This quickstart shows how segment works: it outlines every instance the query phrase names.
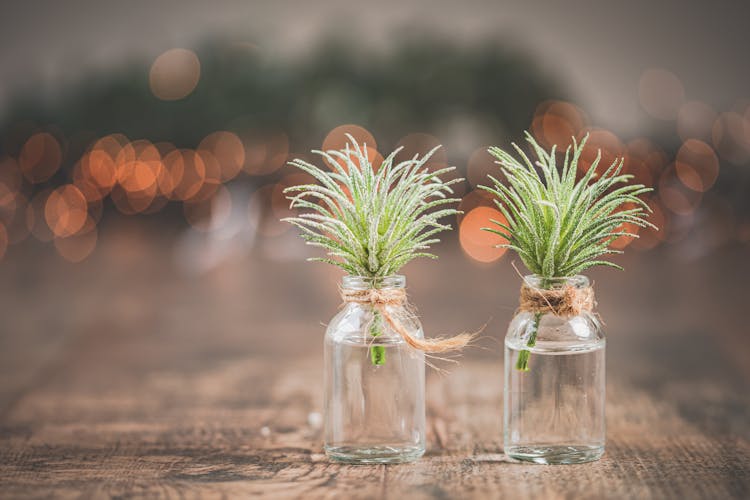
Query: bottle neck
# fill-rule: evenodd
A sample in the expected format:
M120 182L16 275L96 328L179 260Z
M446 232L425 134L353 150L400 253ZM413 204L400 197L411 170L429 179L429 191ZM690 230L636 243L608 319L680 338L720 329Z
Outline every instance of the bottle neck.
M371 277L346 275L342 278L342 288L345 290L359 290L382 289L405 289L406 277L402 275L391 275L383 277Z
M576 275L571 277L549 278L536 275L528 275L523 278L525 283L531 288L547 290L553 290L562 289L570 287L577 289L584 289L590 287L590 281L585 275Z

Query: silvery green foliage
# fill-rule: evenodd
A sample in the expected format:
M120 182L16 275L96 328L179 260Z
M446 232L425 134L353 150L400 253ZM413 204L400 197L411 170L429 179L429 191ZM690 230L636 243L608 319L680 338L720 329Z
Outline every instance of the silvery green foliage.
M633 175L621 174L624 159L618 158L601 176L595 174L601 157L601 151L581 179L576 181L579 159L587 137L578 144L573 138L573 144L567 148L561 170L556 166L556 146L547 153L527 131L526 136L536 155L535 166L518 145L513 144L522 161L497 147L490 148L488 152L497 159L507 180L507 185L490 176L494 187L480 186L497 197L495 202L508 222L492 221L498 228L482 228L506 238L509 242L500 246L515 250L530 271L543 277L570 277L592 266L601 265L622 268L611 262L599 259L602 255L623 252L608 247L619 236L638 236L623 229L625 222L641 227L655 227L646 220L648 205L637 196L652 190L640 184L627 184Z
M395 273L410 260L419 257L437 258L428 249L440 240L433 237L439 232L450 229L450 225L439 223L440 218L459 213L454 209L445 206L461 200L446 197L453 192L450 186L462 180L443 181L439 176L455 169L449 166L430 173L425 165L439 146L425 155L395 164L394 160L401 148L390 154L376 170L368 159L367 146L358 144L351 135L347 135L349 142L343 151L313 151L324 159L333 170L328 171L297 158L290 163L315 178L319 183L289 187L283 192L290 193L291 207L308 210L298 216L283 219L299 228L307 244L324 248L330 257L307 259L325 262L341 267L350 274L371 277L384 277Z

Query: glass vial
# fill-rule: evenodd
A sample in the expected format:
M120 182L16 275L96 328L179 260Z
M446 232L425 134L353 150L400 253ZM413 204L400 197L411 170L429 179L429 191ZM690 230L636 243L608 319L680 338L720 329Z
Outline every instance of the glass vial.
M402 337L391 329L381 315L372 305L349 302L330 322L325 337L324 449L329 458L349 463L398 463L417 460L425 452L425 370L424 353L409 346ZM398 275L383 278L343 277L343 289L361 290L405 287L405 277ZM387 312L407 329L413 337L422 338L423 332L419 320L402 305L387 306Z
M565 464L586 462L599 459L604 452L605 440L605 339L599 322L592 313L585 312L577 316L564 317L549 313L519 312L511 322L505 339L504 428L504 448L507 455L516 459L545 464ZM526 281L531 287L545 289L572 286L579 289L590 286L586 276L548 280L535 276L526 276ZM536 337L531 348L528 343L535 331Z

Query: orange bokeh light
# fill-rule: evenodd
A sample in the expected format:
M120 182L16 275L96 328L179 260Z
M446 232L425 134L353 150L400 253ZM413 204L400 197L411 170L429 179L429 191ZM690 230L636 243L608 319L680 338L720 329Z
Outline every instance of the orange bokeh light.
M149 162L137 160L127 162L119 166L118 171L118 183L123 189L129 193L148 193L153 192L155 195L156 187L156 182L158 173Z
M634 160L642 162L650 170L653 184L653 179L658 177L666 165L668 161L666 154L649 139L641 137L629 141L627 145L627 151L628 161Z
M365 145L367 149L367 156L370 161L374 159L377 152L377 144L373 135L368 130L358 125L350 124L346 124L333 128L327 135L323 141L321 149L324 151L335 150L344 150L350 140L346 136L347 133L352 136L357 144L361 147ZM353 147L349 145L350 150Z
M29 182L38 183L48 180L59 169L62 159L62 151L59 143L55 137L48 133L44 132L32 135L22 147L19 157L19 164L23 174Z
M87 200L78 188L71 184L60 187L51 192L45 204L44 216L48 226L57 237L68 237L80 231L88 218Z
M273 173L284 165L289 155L289 140L286 134L282 132L263 132L251 131L242 135L243 142L245 150L245 163L243 168L248 174L255 175L267 175Z
M647 219L659 229L654 229L650 227L642 228L638 234L639 237L632 242L632 247L641 250L648 250L657 246L664 241L669 231L669 220L661 206L653 197L648 203L651 210Z
M681 183L676 174L676 169L674 164L670 164L664 171L659 179L658 190L658 195L663 206L672 212L679 215L689 215L693 213L700 203L702 199L702 193L687 188Z
M205 170L205 176L199 191L189 198L192 201L202 201L207 200L213 196L222 184L222 168L217 158L209 150L198 150L197 153L203 163Z
M620 235L610 243L610 247L617 250L621 250L628 246L637 236ZM615 228L614 232L627 232L636 235L638 235L641 228L633 223L626 222ZM627 203L619 207L617 211L622 211L634 208L634 203Z
M185 149L170 152L164 160L164 164L169 175L162 176L160 187L162 191L169 199L176 200L188 200L197 194L201 189L206 178L206 166L201 156L193 150Z
M505 239L495 234L482 230L483 227L498 227L490 221L495 220L503 223L507 222L500 211L492 207L478 206L463 216L459 229L459 238L462 250L472 259L479 262L488 263L498 260L505 252L506 248L496 248L496 245L507 243Z
M457 209L460 212L457 216L457 221L460 223L464 216L474 209L481 206L495 208L495 204L493 196L489 192L479 189L475 189L464 195Z
M647 163L643 160L637 157L627 156L625 162L623 172L633 176L629 182L636 184L641 184L648 187L653 187L654 181L654 176Z
M170 101L182 99L192 93L199 81L201 70L200 62L196 54L190 50L177 48L166 51L156 58L151 67L149 75L149 82L152 93L159 99Z
M689 139L679 149L675 162L675 168L677 176L682 183L687 187L695 191L704 192L710 188L715 182L718 176L719 170L719 161L713 149L706 143L697 139Z
M235 133L224 131L217 131L206 136L201 142L198 148L199 152L204 150L210 153L215 157L219 164L221 174L220 178L221 182L226 182L236 177L242 169L245 162L245 148L240 138Z
M563 101L552 100L543 102L537 106L531 126L532 134L547 148L557 145L559 150L563 151L572 144L573 138L578 136L587 124L587 118L581 109L571 103Z
M108 152L102 149L93 149L82 157L80 162L82 175L89 181L93 183L105 194L110 191L117 179L117 174L114 161Z
M588 133L589 137L585 147L582 152L578 164L578 169L581 174L585 173L590 167L601 150L601 157L596 169L596 174L601 176L617 160L623 157L625 152L625 147L618 137L610 131L602 129L585 129L580 133L579 141Z

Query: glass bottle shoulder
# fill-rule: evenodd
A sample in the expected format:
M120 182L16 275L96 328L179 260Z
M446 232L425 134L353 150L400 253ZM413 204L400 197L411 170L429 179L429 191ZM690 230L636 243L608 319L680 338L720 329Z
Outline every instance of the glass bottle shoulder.
M604 347L606 341L600 321L593 314L583 314L576 316L564 317L548 313L539 315L529 312L520 312L514 317L509 326L505 339L505 346L514 349L529 349L527 345L531 337L535 334L535 344L531 351L561 352L591 350Z
M403 339L372 306L353 303L348 303L335 315L328 325L326 332L326 341L354 343L372 342L373 338L377 338L377 343L399 344L404 343ZM387 310L391 317L405 327L412 337L423 338L422 326L417 317L402 307L394 306L389 306Z

